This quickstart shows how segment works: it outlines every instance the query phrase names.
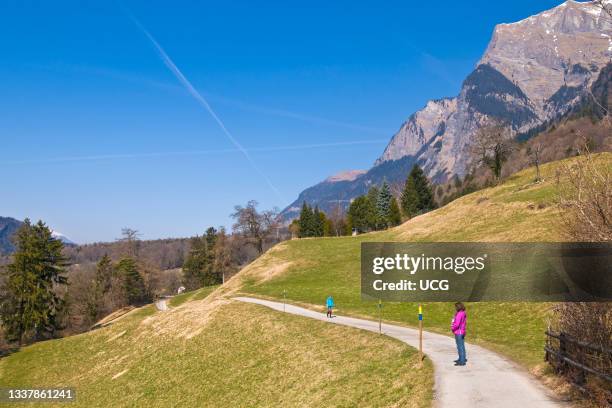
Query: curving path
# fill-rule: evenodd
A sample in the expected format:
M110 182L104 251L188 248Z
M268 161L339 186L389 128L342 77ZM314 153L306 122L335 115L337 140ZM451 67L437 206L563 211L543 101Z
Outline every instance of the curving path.
M155 306L157 310L162 311L168 311L169 309L166 299L163 299L163 298L156 301L155 302Z
M435 380L434 400L437 407L462 408L482 407L491 408L506 408L559 407L567 405L553 400L549 395L548 391L528 374L500 355L479 346L467 344L468 366L456 367L453 362L457 357L454 341L451 337L424 331L423 337L424 351L434 364ZM235 297L240 301L259 304L281 312L285 306L285 312L332 323L349 326L375 332L379 330L378 322L355 318L339 316L329 319L322 313L288 304L247 297ZM418 347L418 330L383 323L382 330L385 335L398 339L413 347ZM514 335L509 331L508 336Z

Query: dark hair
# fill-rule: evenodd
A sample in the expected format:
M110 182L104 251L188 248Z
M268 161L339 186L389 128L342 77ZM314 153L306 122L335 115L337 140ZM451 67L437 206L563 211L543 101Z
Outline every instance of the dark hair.
M456 312L457 311L463 311L461 310L465 311L465 307L462 302L459 302L455 303Z

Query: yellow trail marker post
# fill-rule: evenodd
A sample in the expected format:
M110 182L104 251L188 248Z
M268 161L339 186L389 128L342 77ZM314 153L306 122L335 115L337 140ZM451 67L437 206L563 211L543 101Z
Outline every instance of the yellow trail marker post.
M419 304L418 309L419 330L419 366L422 366L423 356L423 346L422 342L423 338L422 327L423 319L422 306L423 305Z

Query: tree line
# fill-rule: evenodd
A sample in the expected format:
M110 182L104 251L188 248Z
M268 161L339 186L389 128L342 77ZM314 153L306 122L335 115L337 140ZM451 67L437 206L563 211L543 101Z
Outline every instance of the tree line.
M285 236L278 222L277 210L259 211L257 202L251 201L245 206L236 206L232 215L235 221L230 235L222 228L209 227L202 235L190 239L182 270L161 270L158 265L152 265L149 257L142 254L143 242L138 231L128 228L122 229L122 236L112 246L112 255L105 251L95 263L76 263L69 255L79 253L72 248L65 248L61 241L53 237L51 230L42 220L34 224L27 218L13 237L16 250L0 270L0 344L2 339L22 345L31 342L86 330L94 323L115 310L127 306L139 306L149 303L162 294L176 293L176 288L181 285L190 290L220 283ZM96 251L106 247L97 245Z
M352 200L344 217L337 210L330 217L317 206L313 207L304 202L299 217L292 222L290 229L293 235L301 238L308 237L317 237L341 235L349 235L354 231L360 233L385 229L399 225L405 220L436 208L431 185L420 167L416 164L407 176L399 201L391 192L389 184L385 181L380 188L376 186L372 186L367 193Z

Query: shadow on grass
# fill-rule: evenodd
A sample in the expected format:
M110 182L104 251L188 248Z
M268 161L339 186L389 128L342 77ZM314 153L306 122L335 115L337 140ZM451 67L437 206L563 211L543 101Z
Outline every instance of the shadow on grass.
M12 347L9 346L5 347L0 348L0 359L8 356L19 351L20 349L20 347L16 346Z

